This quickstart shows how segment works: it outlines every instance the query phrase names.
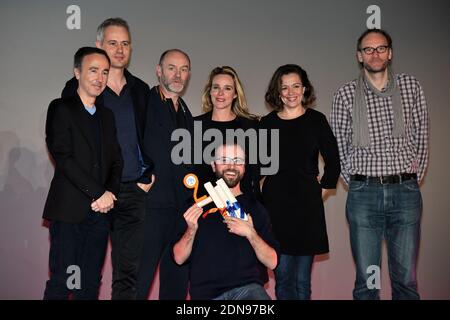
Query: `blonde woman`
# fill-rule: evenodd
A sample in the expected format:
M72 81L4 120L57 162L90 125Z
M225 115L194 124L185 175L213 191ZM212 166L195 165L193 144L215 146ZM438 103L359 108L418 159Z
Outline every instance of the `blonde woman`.
M203 91L202 100L202 108L203 114L194 118L194 121L199 121L202 125L202 134L209 129L216 129L220 131L222 135L223 142L225 142L227 129L240 129L245 130L252 129L256 129L257 123L257 117L251 114L248 107L243 87L239 78L236 72L232 67L226 66L214 68L209 75L208 80ZM247 169L241 184L241 188L244 193L250 194L259 195L258 180L258 172L256 164L246 164ZM208 181L215 181L215 176L211 169L211 164L204 161L201 165L196 165L196 172L199 177L201 186ZM203 143L203 151L210 142L208 141ZM248 143L246 143L246 153L248 153Z

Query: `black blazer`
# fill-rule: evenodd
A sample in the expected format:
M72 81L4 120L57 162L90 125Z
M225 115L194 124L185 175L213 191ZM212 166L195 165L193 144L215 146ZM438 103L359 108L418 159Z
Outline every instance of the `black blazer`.
M101 161L97 164L98 152L95 147L95 137L90 124L91 119L78 95L74 97L54 100L50 103L47 114L46 127L46 141L48 149L55 162L55 172L51 183L42 218L71 223L78 223L82 222L90 210L91 202L99 197L107 190L117 195L119 191L120 181L123 164L120 147L117 140L114 116L110 110L96 103L97 113L100 123ZM101 174L98 175L100 165Z
M137 134L139 145L143 159L146 168L138 182L146 183L150 183L151 174L153 170L153 163L145 149L143 142L143 138L146 126L146 122L150 93L150 88L145 82L134 76L127 70L125 69L124 74L131 93L135 115ZM74 77L67 82L61 94L62 98L77 96L78 83L77 79ZM97 103L104 105L103 92L97 99Z
M145 148L154 163L155 183L149 192L147 206L155 208L166 208L171 207L184 208L187 202L192 195L192 191L184 187L183 183L183 179L186 174L192 171L192 166L188 164L175 165L172 161L171 156L172 148L178 143L171 141L172 132L176 129L172 116L170 108L173 108L171 100L163 101L160 94L158 86L151 88L147 121L147 126L144 140ZM179 98L185 122L192 138L193 135L193 117L186 104L181 98Z

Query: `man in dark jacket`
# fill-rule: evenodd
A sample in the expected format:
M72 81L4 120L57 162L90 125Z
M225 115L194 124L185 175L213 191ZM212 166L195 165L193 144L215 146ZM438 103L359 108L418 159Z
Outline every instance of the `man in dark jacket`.
M53 177L44 210L43 218L50 220L50 238L51 242L49 262L50 268L50 278L47 282L43 299L68 299L71 292L76 299L97 299L101 276L101 272L105 256L109 230L109 221L107 212L113 208L118 192L123 163L117 138L113 113L96 101L97 96L105 89L111 64L106 52L98 48L84 47L76 52L74 62L74 71L78 86L75 96L65 99L57 99L51 102L48 111L46 125L46 141L48 149L55 162L55 173Z
M112 260L113 268L112 291L112 299L136 299L136 279L141 256L144 233L145 205L146 196L151 186L151 178L152 163L143 145L143 138L146 122L147 107L149 100L150 90L147 84L130 73L126 68L129 63L131 55L131 38L127 22L120 18L111 18L106 20L98 27L96 46L105 50L111 60L111 68L106 89L97 99L114 113L116 122L118 139L122 152L124 163L117 203L113 213L112 230ZM72 79L66 85L61 96L72 96L76 89L76 82Z
M181 97L186 87L190 74L190 59L186 53L178 49L170 49L163 53L156 68L159 84L151 89L145 138L145 145L154 164L154 170L156 178L155 184L148 196L146 208L145 231L145 238L141 264L138 279L138 299L146 299L153 280L156 269L160 261L160 299L185 299L187 294L187 285L188 275L186 267L177 266L171 257L169 245L174 234L174 224L178 217L185 211L190 195L182 183L184 175L190 171L188 164L175 164L172 158L172 151L176 143L172 139L172 134L177 130L193 135L193 118L186 104Z

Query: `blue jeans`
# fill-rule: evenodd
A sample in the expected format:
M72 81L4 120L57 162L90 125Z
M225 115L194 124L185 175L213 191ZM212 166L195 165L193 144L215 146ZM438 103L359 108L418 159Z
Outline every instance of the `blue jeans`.
M417 289L416 270L420 233L420 222L422 207L422 200L420 190L417 181L410 180L395 184L382 184L378 182L354 181L350 182L346 208L346 214L350 229L350 239L353 255L356 265L356 277L353 299L379 299L379 288L369 288L368 284L372 283L374 272L367 268L372 265L381 268L381 248L383 237L387 243L389 273L392 286L392 299L420 299Z
M276 296L278 300L309 300L311 296L311 272L314 256L294 256L281 254L278 266L275 270L275 278L276 282L275 289Z
M263 286L257 283L252 283L247 285L240 287L232 289L222 294L214 299L212 300L271 300L270 296L267 293Z

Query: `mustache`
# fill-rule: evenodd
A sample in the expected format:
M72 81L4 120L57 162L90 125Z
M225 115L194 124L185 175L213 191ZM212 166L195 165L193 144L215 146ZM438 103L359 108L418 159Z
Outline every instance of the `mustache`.
M239 175L239 171L235 169L226 169L228 170L224 170L223 173L223 174L230 173L234 173L235 175Z

